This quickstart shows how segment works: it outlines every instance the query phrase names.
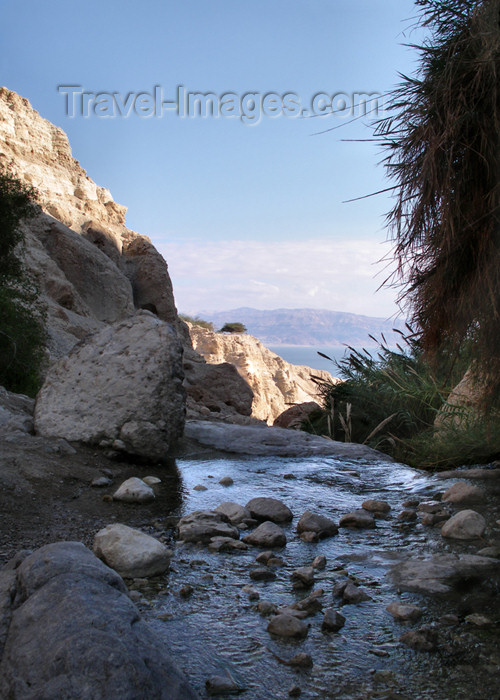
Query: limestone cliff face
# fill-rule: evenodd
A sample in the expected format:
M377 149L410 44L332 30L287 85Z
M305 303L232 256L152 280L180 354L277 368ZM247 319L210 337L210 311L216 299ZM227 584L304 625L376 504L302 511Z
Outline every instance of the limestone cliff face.
M336 381L328 372L290 364L268 349L257 338L244 334L229 334L215 333L200 327L189 325L194 349L202 355L209 364L227 362L235 365L239 373L253 390L252 416L272 424L277 417L292 405L315 401L319 401L318 388L310 375L318 376L325 381Z
M188 336L177 314L167 264L147 237L130 230L125 225L126 207L116 204L108 190L95 184L73 157L67 137L62 130L41 117L24 98L5 88L0 88L0 165L8 169L23 182L36 188L42 211L39 217L25 226L26 245L26 262L38 279L48 308L49 351L54 359L67 353L74 343L89 332L126 317L138 308L146 308L156 313L161 319L174 324L188 343Z

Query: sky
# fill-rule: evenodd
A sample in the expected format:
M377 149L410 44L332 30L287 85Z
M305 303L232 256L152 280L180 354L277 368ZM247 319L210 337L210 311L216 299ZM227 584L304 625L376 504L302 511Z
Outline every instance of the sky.
M168 262L178 309L186 313L250 306L257 308L321 308L387 317L397 314L395 288L378 289L390 270L390 262L376 263L390 254L384 217L391 205L389 194L349 201L387 187L379 145L361 140L373 137L369 122L384 105L384 95L399 82L399 73L414 72L417 53L405 44L416 41L414 27L416 12L413 0L165 0L86 0L82 2L63 0L3 0L0 7L0 83L26 97L42 116L66 130L75 156L98 185L109 188L115 200L128 207L127 226L149 236ZM200 116L192 93L211 93L215 115ZM372 94L367 116L362 113L365 94Z

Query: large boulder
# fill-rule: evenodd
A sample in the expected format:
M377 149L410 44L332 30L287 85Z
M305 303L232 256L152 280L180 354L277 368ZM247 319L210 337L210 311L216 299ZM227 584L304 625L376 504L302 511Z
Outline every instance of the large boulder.
M325 538L338 534L338 527L336 523L328 517L308 511L305 511L297 524L297 532L300 534L304 532L312 532L317 534L319 538Z
M24 434L33 432L33 420L34 400L24 395L17 394L7 391L4 387L0 387L0 435L8 435L14 433Z
M147 311L139 311L132 317L107 327L76 346L69 355L51 367L37 399L35 410L35 429L42 436L57 437L93 444L109 445L149 459L163 459L183 432L185 408L185 395L182 383L182 347L173 328Z
M7 564L0 572L0 629L4 633L0 638L0 697L15 700L58 700L65 698L76 700L195 700L197 696L170 658L170 653L163 640L148 627L127 595L127 590L120 576L96 558L83 544L75 542L61 542L44 546L23 560ZM7 589L8 595L1 595Z
M156 539L138 530L119 523L115 523L107 526L99 531L95 536L93 546L94 553L108 565L122 576L127 578L146 577L158 575L166 571L169 567L172 551Z
M255 530L243 537L243 542L255 546L265 548L284 547L287 542L286 536L282 528L278 525L271 521L267 521L259 525Z
M239 532L238 528L226 522L225 516L220 513L213 511L196 511L183 517L178 522L179 540L186 542L201 542L206 543L215 537L227 537L235 539L239 539Z
M472 510L464 510L458 512L446 522L441 529L441 533L444 537L461 540L470 540L480 538L483 534L486 527L486 521L482 515Z

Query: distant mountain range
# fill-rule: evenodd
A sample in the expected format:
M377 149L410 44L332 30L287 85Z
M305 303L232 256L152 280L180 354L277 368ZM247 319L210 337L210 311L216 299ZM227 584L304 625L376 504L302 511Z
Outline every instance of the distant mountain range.
M400 336L393 332L393 328L404 329L404 321L397 321L336 311L317 309L291 309L259 310L252 308L243 307L226 311L214 312L202 312L198 314L201 318L213 322L216 330L230 322L241 322L247 327L248 333L256 337L266 345L339 346L346 344L356 347L372 347L377 344L369 338L370 334L378 338L383 333L389 345L393 345L400 340Z

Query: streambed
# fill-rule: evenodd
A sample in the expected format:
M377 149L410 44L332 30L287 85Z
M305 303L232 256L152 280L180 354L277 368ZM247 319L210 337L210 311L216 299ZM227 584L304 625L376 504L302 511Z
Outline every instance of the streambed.
M422 526L419 522L403 523L396 518L407 499L428 500L451 484L398 464L322 457L303 458L239 457L222 459L182 459L178 461L184 497L176 515L214 508L226 500L244 504L255 496L271 496L284 502L293 510L294 520L285 530L289 544L277 553L285 561L273 582L253 582L248 574L260 549L237 553L212 553L204 546L176 543L169 575L137 586L146 598L139 606L147 619L167 640L177 664L183 669L202 698L206 696L204 680L213 675L227 675L245 690L241 697L250 700L288 699L291 686L300 686L302 698L411 698L439 700L499 697L500 650L498 628L478 629L463 621L466 615L477 612L498 621L498 580L476 581L454 595L437 598L398 591L388 571L399 560L445 552L476 553L485 543L464 544L443 540L438 528ZM322 612L306 619L311 627L305 640L298 642L272 638L266 630L268 622L242 588L250 583L263 599L283 607L311 592L293 592L290 574L297 567L309 565L319 553L327 557L326 569L316 572L314 589L324 588L323 608L334 607L346 617L346 625L337 633L321 632ZM301 541L295 530L296 521L308 509L337 520L370 498L387 500L392 509L387 519L378 520L376 529L362 530L341 529L337 535L314 544ZM343 605L331 596L334 582L343 568L369 593L373 600L356 605ZM436 652L417 652L398 642L402 633L426 623L436 624L440 642ZM414 603L425 611L419 623L397 623L385 609L393 601ZM491 525L490 538L498 537L498 499L494 496L480 509ZM288 660L298 652L311 654L314 664L311 670L297 670L280 663L277 657ZM458 615L458 624L450 625L443 622L444 615ZM223 476L230 476L235 483L227 488L218 483ZM188 584L194 591L186 598L179 591ZM192 490L198 483L208 488L205 492Z

